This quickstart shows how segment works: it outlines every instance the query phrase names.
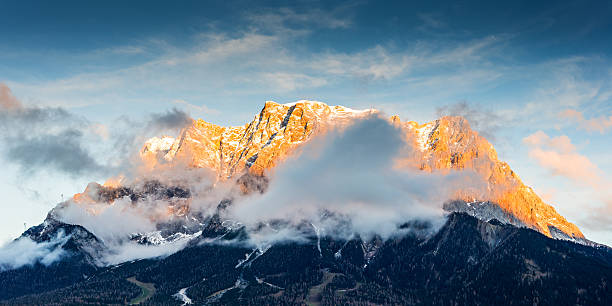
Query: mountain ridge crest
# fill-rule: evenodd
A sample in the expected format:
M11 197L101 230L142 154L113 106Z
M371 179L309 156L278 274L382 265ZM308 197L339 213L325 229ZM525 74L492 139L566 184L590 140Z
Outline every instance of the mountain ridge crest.
M249 122L242 126L224 127L198 119L181 131L180 136L171 142L165 137L156 141L149 140L141 152L141 157L151 168L159 164L181 160L193 167L210 169L217 173L220 180L244 173L261 176L265 174L294 153L303 144L316 135L321 135L335 128L342 128L357 119L373 115L382 116L376 109L356 110L342 106L330 106L322 102L302 100L296 102L283 104L267 101L259 113ZM524 225L552 237L551 227L558 229L572 239L581 239L585 237L577 226L568 221L551 206L545 203L530 187L526 186L506 162L500 161L493 145L476 131L472 130L468 121L461 116L445 116L433 121L421 124L413 121L403 121L395 115L385 119L401 130L407 142L413 144L418 151L417 158L408 162L417 163L420 170L429 172L468 169L476 171L488 185L487 197L467 191L456 196L468 203L476 200L494 202L507 213L517 218Z

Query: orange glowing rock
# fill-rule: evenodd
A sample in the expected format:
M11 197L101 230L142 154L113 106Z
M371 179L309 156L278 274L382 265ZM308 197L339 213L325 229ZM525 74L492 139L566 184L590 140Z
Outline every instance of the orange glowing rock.
M124 179L124 178L121 174L120 176L114 177L107 179L103 185L102 185L103 187L112 188L117 188L121 186Z
M165 160L176 159L189 160L192 166L197 167L214 169L218 174L220 178L227 178L239 173L246 171L259 175L263 174L265 170L273 168L278 162L283 160L300 144L310 139L314 134L323 133L333 126L342 126L348 124L353 118L365 116L373 111L357 111L340 106L329 106L320 102L301 101L291 104L280 104L273 102L267 102L259 114L249 123L243 126L233 127L223 127L200 120L196 120L193 125L182 131L181 135L163 155ZM152 145L142 150L150 153L146 156L157 155L157 151L151 150Z
M488 186L488 192L485 199L480 195L476 195L469 192L462 194L461 198L468 201L472 199L489 200L496 203L505 211L513 215L525 224L551 237L549 226L553 226L559 229L571 237L584 238L577 226L569 222L562 216L557 213L553 207L543 202L533 191L530 187L525 186L516 173L511 169L507 163L498 160L496 151L488 141L470 128L469 123L463 117L444 117L434 121L420 126L414 122L404 123L408 131L414 132L419 147L424 153L421 162L421 168L425 171L431 171L439 169L473 169L484 179Z
M183 130L180 136L170 145L166 139L161 145L159 139L147 142L141 155L147 163L170 162L175 159L188 160L191 166L213 169L221 180L246 172L261 176L292 154L296 148L316 135L322 134L333 128L342 128L353 120L378 112L374 110L354 110L340 106L328 106L325 102L301 101L295 103L285 104L267 102L259 114L249 123L236 127L223 127L200 120L194 121L193 125ZM389 120L393 125L403 130L409 143L413 143L418 154L407 162L424 171L451 171L457 169L470 169L478 173L488 185L486 194L479 194L468 190L460 192L456 197L467 200L475 199L495 202L506 212L513 215L525 224L551 237L549 226L554 226L570 236L580 238L584 237L578 228L556 212L554 208L542 201L531 188L527 187L505 162L499 161L495 149L486 139L471 129L467 121L461 117L446 117L421 125L414 122L402 122L398 116L392 116Z

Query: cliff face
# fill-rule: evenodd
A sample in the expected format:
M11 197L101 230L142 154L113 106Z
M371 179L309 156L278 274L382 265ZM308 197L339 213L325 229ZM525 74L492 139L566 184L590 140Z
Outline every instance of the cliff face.
M553 207L543 202L530 187L524 185L520 178L510 167L507 163L500 161L494 148L486 139L471 129L468 122L463 117L444 117L435 121L421 125L414 122L401 123L408 131L414 133L418 147L423 153L420 168L424 171L430 171L442 169L473 169L486 181L488 191L485 195L466 192L457 196L468 202L474 199L495 202L505 211L515 217L523 223L551 237L551 226L560 230L571 237L578 238L585 238L576 226L557 213Z
M308 140L317 133L323 133L332 126L340 126L349 123L352 119L365 116L373 111L358 111L340 106L330 106L319 102L301 101L296 103L282 104L267 101L261 112L255 116L251 122L243 126L233 127L223 127L200 120L196 120L193 125L184 130L171 146L167 144L167 137L149 140L140 155L149 162L162 159L166 161L177 160L186 161L193 166L209 168L217 171L221 179L230 177L248 170L251 174L262 175L266 169L273 168L278 162L283 160L300 144Z
M152 165L159 162L184 161L194 167L201 167L215 170L221 180L245 172L257 175L262 175L290 155L301 144L307 141L314 135L324 133L330 129L344 126L356 118L368 116L376 110L357 111L340 106L329 106L320 102L301 101L290 104L267 103L248 125L236 127L223 127L200 120L194 121L193 125L185 129L177 139L157 138L149 140L141 152L142 158ZM553 207L543 202L531 189L525 185L506 163L498 160L497 153L488 141L470 128L469 123L461 117L444 117L432 122L420 125L415 122L402 122L399 117L393 116L389 120L404 131L407 141L413 142L418 151L416 163L422 171L462 169L472 169L482 177L488 186L486 195L466 191L456 196L467 201L492 201L526 225L551 237L550 227L555 227L571 237L578 238L584 237L578 228L556 212Z

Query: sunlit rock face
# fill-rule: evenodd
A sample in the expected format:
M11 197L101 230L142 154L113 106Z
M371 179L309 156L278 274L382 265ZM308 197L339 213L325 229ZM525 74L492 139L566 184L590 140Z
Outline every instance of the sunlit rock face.
M555 227L571 237L578 238L584 237L578 228L556 212L554 208L541 200L530 187L525 186L516 173L512 170L508 164L498 159L496 151L488 141L470 128L469 124L463 117L444 117L432 122L420 125L414 122L401 123L407 130L414 132L418 148L423 152L420 168L425 171L430 171L442 169L473 169L482 177L487 184L487 194L471 194L467 191L457 196L466 201L482 200L488 200L496 203L505 211L518 219L525 224L551 237L550 227Z
M341 128L358 118L362 118L377 112L376 110L354 110L340 106L329 106L320 102L301 101L284 105L268 101L252 121L243 126L233 127L223 127L200 120L194 121L193 125L183 130L178 138L171 142L170 138L155 138L148 141L141 152L141 158L154 167L156 163L167 163L176 160L187 161L192 167L207 168L217 171L220 180L246 173L257 175L264 175L292 154L303 143L334 128ZM485 192L466 190L457 194L457 198L467 201L490 201L500 206L502 210L526 225L550 236L553 227L573 238L584 238L578 228L556 212L554 208L544 202L528 187L523 184L517 174L513 172L507 163L498 160L496 151L488 141L470 128L469 124L463 117L446 117L421 125L411 121L402 122L398 116L393 116L388 120L405 134L407 142L415 148L414 153L406 157L408 163L423 171L449 171L466 169L475 171L486 182Z
M298 145L308 140L314 135L325 132L332 126L336 127L345 125L353 119L366 116L371 110L357 111L340 106L329 106L320 102L300 101L292 104L280 104L273 102L267 102L261 112L255 116L251 122L243 126L235 127L223 127L200 120L196 120L192 126L185 129L171 147L164 150L163 159L168 160L173 159L188 160L191 165L196 167L209 168L216 170L220 178L227 178L245 171L259 175L272 168L280 161L284 160ZM143 150L145 155L159 155L158 151L153 149L164 145L153 145L149 141Z

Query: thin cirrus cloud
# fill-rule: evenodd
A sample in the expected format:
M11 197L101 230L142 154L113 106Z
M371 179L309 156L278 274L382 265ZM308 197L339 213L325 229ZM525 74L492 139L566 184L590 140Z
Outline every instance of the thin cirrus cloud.
M584 57L570 57L546 61L533 65L519 67L505 72L506 76L526 78L532 83L516 90L526 92L524 98L526 102L517 102L516 99L521 95L509 95L512 99L510 103L499 110L498 114L507 119L509 124L519 127L527 125L531 128L545 130L554 126L561 128L559 121L559 109L605 109L612 91L612 86L605 86L606 82L610 84L611 79L608 77L603 80L593 80L585 72L585 67L598 66L605 64L600 59Z
M302 17L289 22L284 18L276 18L262 22L268 14L263 13L246 19L252 22L241 31L234 33L217 32L213 34L206 32L191 36L191 44L175 47L168 42L129 46L129 49L141 50L147 61L130 66L96 72L79 73L60 79L38 82L10 82L11 87L27 96L41 98L43 104L73 106L120 102L146 102L157 99L168 101L177 100L176 93L193 92L193 88L198 88L194 96L183 96L184 100L200 105L207 101L235 99L240 102L241 97L286 95L334 87L344 91L356 81L360 86L400 81L408 90L426 92L440 84L446 84L446 97L457 91L463 92L476 84L498 79L497 67L491 69L487 59L491 51L507 40L507 36L489 36L463 43L451 44L432 42L419 42L410 47L402 48L381 44L350 51L327 49L298 57L300 46L296 44L296 36L281 29L293 29L296 22L302 24L312 22ZM349 19L332 17L320 27L340 29L350 26ZM131 95L138 90L147 96ZM299 36L311 36L311 30ZM109 53L107 58L112 59L116 53ZM467 64L473 65L469 70L464 69Z
M289 8L270 9L244 14L245 19L249 21L251 25L260 29L291 36L304 35L311 33L313 29L345 29L350 27L353 23L350 12L351 5L346 5L337 7L331 10L326 10L315 8L299 11Z

